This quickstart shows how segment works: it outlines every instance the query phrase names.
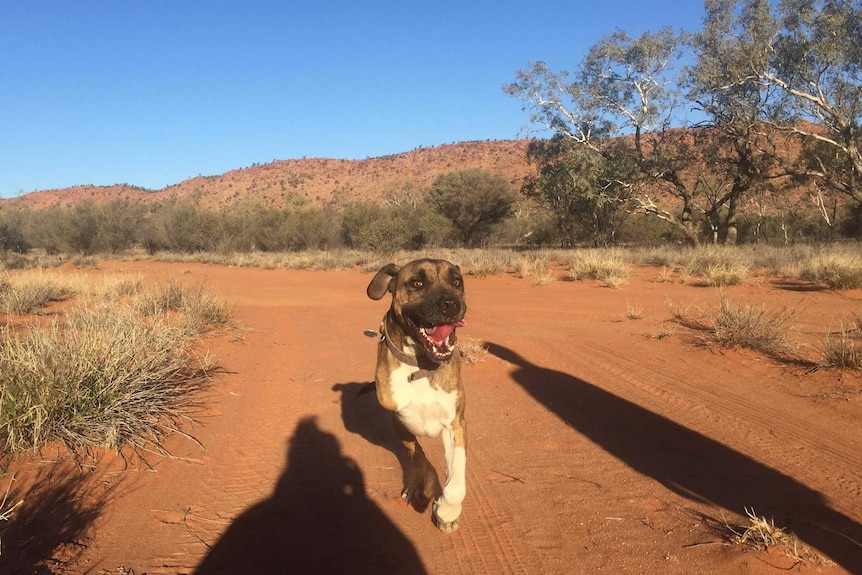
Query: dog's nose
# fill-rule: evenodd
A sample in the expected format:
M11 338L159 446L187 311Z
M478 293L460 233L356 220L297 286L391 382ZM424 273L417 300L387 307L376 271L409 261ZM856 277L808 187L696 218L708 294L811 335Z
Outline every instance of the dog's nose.
M444 298L441 302L441 312L444 316L451 317L455 317L460 314L461 307L459 303L456 299L452 298Z

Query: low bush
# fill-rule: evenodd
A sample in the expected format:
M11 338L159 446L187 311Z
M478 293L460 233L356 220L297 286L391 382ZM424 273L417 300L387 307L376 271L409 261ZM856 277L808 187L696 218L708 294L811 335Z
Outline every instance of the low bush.
M538 285L549 283L553 280L553 274L551 270L552 259L549 254L545 252L538 251L522 255L518 257L515 263L515 271L520 277L531 279Z
M848 327L842 324L837 332L827 334L824 346L822 351L824 366L831 367L858 369L862 368L862 347L855 337L857 330L855 327Z
M749 252L737 248L711 245L690 249L683 252L680 264L683 269L682 274L701 278L706 285L717 286L737 285L743 282L749 275L752 265Z
M819 252L811 255L799 266L798 278L833 289L853 289L862 287L862 256L853 251L843 250L831 250L827 252Z
M789 321L795 316L793 310L783 309L772 312L763 306L734 304L722 295L720 300L718 310L708 315L712 323L712 334L717 342L725 347L738 347L748 348L768 354L780 356L786 354L790 349L788 338Z
M36 324L14 327L10 323L0 331L0 458L6 460L18 452L39 448L51 442L59 442L73 452L92 446L114 448L130 445L139 449L163 451L162 441L166 434L179 430L181 422L188 419L197 402L197 393L205 387L214 364L208 356L195 352L195 337L213 326L227 325L230 315L222 303L198 290L185 290L172 283L157 296L122 281L112 297L100 304L92 299L57 316L48 324ZM130 299L119 295L120 289L134 292Z
M39 273L21 276L14 281L7 277L0 276L0 313L23 315L38 313L46 305L51 302L64 300L74 295L74 290L67 282Z
M611 249L594 249L592 250L577 250L568 258L569 279L576 280L592 279L600 281L609 287L616 287L627 282L630 272L630 264L628 258L621 250Z

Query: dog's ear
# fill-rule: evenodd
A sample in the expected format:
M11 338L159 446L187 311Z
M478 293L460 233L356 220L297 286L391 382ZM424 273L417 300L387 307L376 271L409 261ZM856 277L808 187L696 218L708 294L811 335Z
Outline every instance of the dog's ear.
M368 297L374 300L381 300L387 292L391 290L392 279L398 274L400 268L391 262L379 270L367 287L367 293Z

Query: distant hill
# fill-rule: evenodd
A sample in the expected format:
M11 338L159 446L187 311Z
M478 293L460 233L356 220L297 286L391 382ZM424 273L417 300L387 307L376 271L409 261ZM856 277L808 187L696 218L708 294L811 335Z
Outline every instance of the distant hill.
M305 201L307 205L323 206L335 198L343 202L366 201L378 203L395 196L402 197L405 187L420 190L427 188L438 175L468 168L480 168L503 175L518 186L522 177L532 171L526 160L527 140L512 141L482 141L458 143L418 149L403 153L361 160L325 159L319 158L280 160L229 171L220 175L200 176L154 191L126 184L107 186L82 185L59 189L32 192L16 198L0 200L0 205L38 209L54 206L69 207L84 201L100 203L119 198L145 202L152 202L173 198L193 200L203 207L221 208L246 200L269 206L283 205L285 201Z
M29 193L16 198L0 199L0 208L24 208L70 207L87 200L100 204L118 198L147 203L175 199L185 199L205 208L219 209L246 202L274 208L288 204L322 207L334 201L342 205L357 202L407 201L410 189L414 200L438 175L471 168L479 168L501 174L519 189L523 177L534 172L535 168L527 163L526 154L530 140L489 140L457 143L418 149L402 153L360 160L309 158L281 160L232 170L220 175L198 176L158 190L150 190L127 184L104 186L83 185ZM819 215L806 185L791 185L790 189L782 188L762 194L747 194L740 207L742 211L780 215L786 212L805 213L817 219ZM673 210L679 208L679 201L658 188L651 194L660 206ZM847 202L846 197L828 194L827 203L834 216ZM695 166L682 172L683 179L692 186L700 173Z

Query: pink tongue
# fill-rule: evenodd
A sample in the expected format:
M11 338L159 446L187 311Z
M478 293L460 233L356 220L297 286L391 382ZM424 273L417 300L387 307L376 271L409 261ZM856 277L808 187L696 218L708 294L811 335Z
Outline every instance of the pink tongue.
M439 345L445 342L449 336L455 329L456 327L460 327L464 325L463 321L450 324L439 325L431 328L426 328L425 331L426 335L437 344Z

